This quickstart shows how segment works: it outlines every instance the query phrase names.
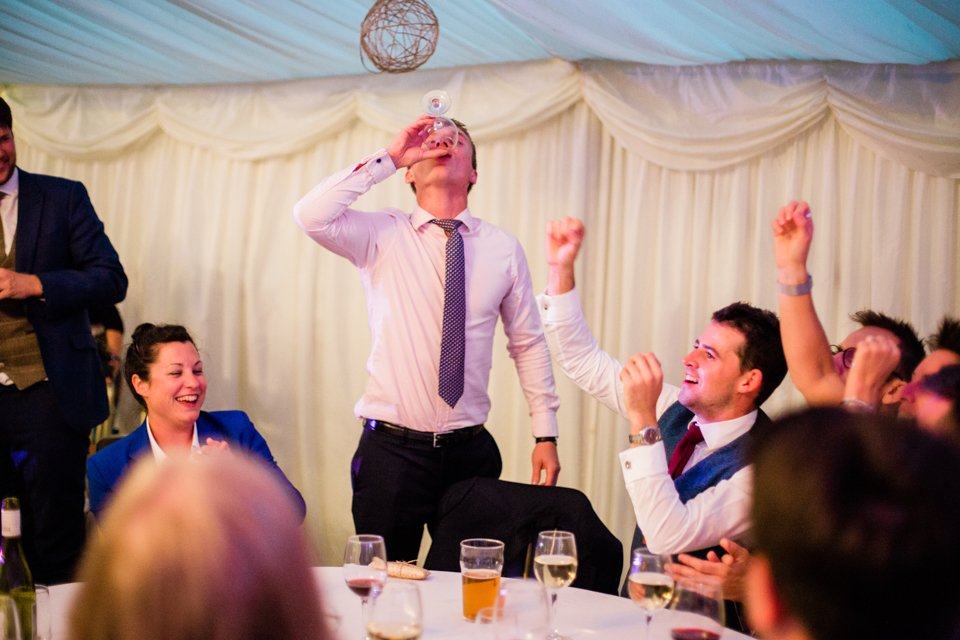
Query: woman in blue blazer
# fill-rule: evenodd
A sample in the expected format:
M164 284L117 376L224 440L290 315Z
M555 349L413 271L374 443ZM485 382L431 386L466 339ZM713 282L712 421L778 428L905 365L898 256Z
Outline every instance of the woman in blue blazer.
M202 362L195 344L185 328L177 325L154 325L147 323L136 327L127 351L124 367L125 380L138 402L146 409L147 417L137 430L88 458L87 473L91 512L99 518L117 484L135 460L142 456L151 455L160 462L170 454L214 455L233 448L242 449L263 460L284 487L301 519L305 516L305 504L301 494L280 470L266 442L243 411L201 412L207 385Z

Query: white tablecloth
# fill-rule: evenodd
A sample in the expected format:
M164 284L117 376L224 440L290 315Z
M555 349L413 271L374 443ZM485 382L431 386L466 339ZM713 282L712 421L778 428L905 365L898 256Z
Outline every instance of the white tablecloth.
M628 599L570 587L560 591L557 609L557 625L562 633L574 640L601 638L605 640L637 640L643 638L644 612ZM462 618L461 586L459 573L434 572L425 581L412 581L420 587L424 617L424 640L460 640L477 636L476 626ZM345 586L341 567L319 567L314 570L322 591L323 604L337 640L357 640L362 637L360 617L360 599ZM55 640L65 640L70 606L79 586L75 583L50 587L50 596L53 618L53 636ZM668 640L670 611L655 612L649 640ZM722 640L751 640L749 636L726 630Z

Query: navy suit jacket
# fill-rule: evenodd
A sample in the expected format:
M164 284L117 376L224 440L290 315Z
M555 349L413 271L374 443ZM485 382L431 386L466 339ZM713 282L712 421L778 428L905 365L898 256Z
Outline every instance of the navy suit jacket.
M214 412L201 412L196 423L199 443L203 445L208 437L228 442L232 448L239 448L264 461L273 471L290 496L292 505L302 520L305 516L306 508L301 494L286 477L277 464L266 442L243 411L218 411ZM87 473L91 511L98 520L115 488L131 465L142 456L152 456L146 421L135 431L91 456L87 462Z
M25 300L26 315L36 332L45 370L69 425L83 434L106 418L109 412L102 366L89 323L87 308L99 304L115 304L125 297L128 282L116 252L107 236L82 183L56 177L34 174L19 170L19 198L16 237L16 272L38 275L43 287L43 297Z

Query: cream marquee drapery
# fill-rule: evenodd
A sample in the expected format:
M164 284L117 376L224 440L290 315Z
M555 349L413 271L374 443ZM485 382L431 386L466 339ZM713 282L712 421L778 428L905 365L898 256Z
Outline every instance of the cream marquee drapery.
M244 408L308 502L308 524L322 564L336 564L351 523L348 465L359 431L351 409L363 386L369 339L360 284L352 266L303 237L291 219L292 204L322 177L385 145L417 112L421 94L440 86L454 97L453 115L469 124L478 147L480 180L470 199L474 213L517 234L526 249L536 287L545 285L543 230L546 220L570 214L586 220L588 234L578 273L585 311L601 345L622 359L641 349L657 352L670 382L681 377L680 360L715 308L739 298L773 309L776 303L770 222L782 203L800 197L811 202L817 227L809 266L815 278L815 299L828 334L838 340L853 327L846 314L867 306L909 319L926 335L944 313L958 314L960 183L960 61L915 67L817 63L747 63L700 67L660 67L593 62L578 66L554 62L266 84L193 87L99 87L5 86L3 94L13 108L20 167L84 181L132 280L121 310L129 330L142 321L184 323L201 346L210 383L207 408ZM627 426L560 376L562 484L584 490L610 528L627 541L633 520L616 462ZM490 388L494 406L489 423L504 453L504 479L528 481L530 442L526 406L500 336ZM362 198L357 207L414 206L410 190L396 176ZM775 413L799 402L787 383L767 405Z

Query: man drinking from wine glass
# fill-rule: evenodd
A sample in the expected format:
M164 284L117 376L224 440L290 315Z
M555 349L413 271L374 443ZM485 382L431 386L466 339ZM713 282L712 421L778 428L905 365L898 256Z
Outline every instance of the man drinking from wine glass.
M722 538L741 538L751 528L748 514L751 491L751 475L746 455L753 432L769 427L771 421L759 408L782 381L787 371L775 314L738 301L717 311L683 360L685 375L680 386L664 384L660 361L651 353L637 353L623 365L600 348L585 322L574 280L574 263L585 233L582 221L569 217L549 223L547 233L549 280L546 293L538 299L551 352L560 368L584 390L630 421L629 449L620 454L622 471L638 524L632 548L645 544L653 553L691 552L701 557L717 546ZM729 626L736 626L737 616L728 615Z
M349 260L359 269L366 296L372 341L366 389L354 408L364 427L351 466L354 523L357 532L383 535L391 560L417 559L425 524L433 525L441 496L449 485L474 476L498 478L503 464L496 443L484 426L491 404L487 389L492 362L492 343L498 319L502 320L509 354L513 358L529 407L535 444L532 456L532 483L555 484L560 468L556 448L558 402L549 354L537 312L525 255L516 237L474 216L467 205L468 193L477 180L476 153L472 138L461 123L456 143L432 146L428 132L434 118L423 116L401 131L390 146L320 182L294 206L295 221L316 243ZM395 209L365 213L350 208L357 198L401 169L416 195L417 206L412 214Z

